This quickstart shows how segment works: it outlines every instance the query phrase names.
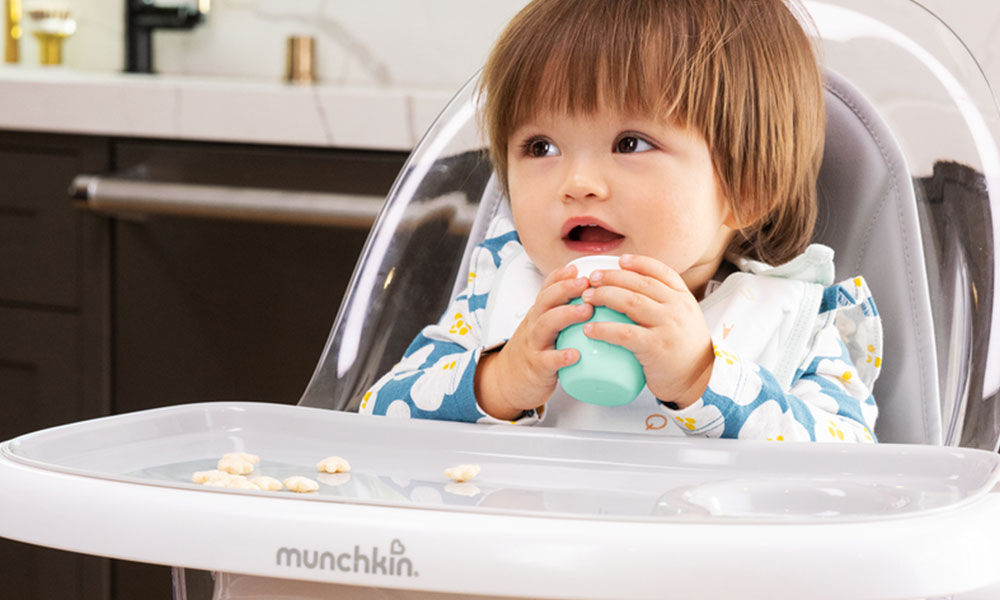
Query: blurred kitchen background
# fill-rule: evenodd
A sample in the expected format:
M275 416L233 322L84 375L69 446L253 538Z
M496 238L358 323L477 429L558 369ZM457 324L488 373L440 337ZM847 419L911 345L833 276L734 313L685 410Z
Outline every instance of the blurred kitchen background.
M151 74L126 74L126 0L75 0L59 3L25 0L17 63L0 63L0 440L59 423L179 403L229 399L296 403L317 362L373 216L410 151L450 97L480 67L495 36L527 0L211 0L209 13L188 29L152 30ZM90 557L0 540L0 597L20 600L170 598L170 569ZM1000 81L1000 3L996 0L920 0L920 4L943 18L976 54L996 89ZM319 205L353 203L368 217L241 213L218 203L249 192L278 206L296 199ZM61 66L40 67L39 21L29 14L38 11L74 20L75 31L61 42ZM289 37L313 38L313 82L285 83ZM182 210L168 207L156 198L184 195L195 201ZM197 2L157 0L155 7L190 7ZM150 205L114 204L129 199L154 199ZM907 77L898 73L878 73L878 78Z
M187 23L185 29L153 28L147 65L155 74L127 74L126 0L74 0L67 2L1 0L4 9L21 8L21 34L14 57L5 43L0 79L0 440L61 423L173 404L228 399L297 403L317 362L375 213L414 145L455 91L475 72L503 24L523 5L523 1L399 0L237 0L132 2L137 25ZM21 600L171 598L170 568L109 560L0 540L0 597ZM313 53L305 82L286 83L290 37L311 38ZM37 33L72 34L55 42L61 64L45 66ZM276 208L255 216L224 202L248 196ZM283 207L298 203L318 209L311 214L288 214ZM164 196L184 199L187 207L179 211L162 203ZM204 17L193 17L197 4L210 9Z
M275 80L283 75L285 38L292 35L313 36L317 41L317 73L321 82L334 85L413 86L419 88L452 90L462 83L478 68L491 43L507 20L525 4L525 0L212 0L207 24L188 31L159 31L155 34L154 51L157 72L167 75ZM78 23L78 32L66 42L66 65L75 69L103 72L118 72L124 63L125 3L121 0L72 0L70 5ZM35 40L25 39L25 65L37 65ZM157 6L190 5L195 1L157 0ZM24 0L26 9L32 5L31 0Z

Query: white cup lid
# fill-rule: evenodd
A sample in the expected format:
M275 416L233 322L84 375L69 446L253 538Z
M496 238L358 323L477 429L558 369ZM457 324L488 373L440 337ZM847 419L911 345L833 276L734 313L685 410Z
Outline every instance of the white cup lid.
M589 277L593 271L602 269L607 270L616 269L620 269L619 257L614 255L605 255L594 255L586 256L575 259L567 264L576 265L579 277Z

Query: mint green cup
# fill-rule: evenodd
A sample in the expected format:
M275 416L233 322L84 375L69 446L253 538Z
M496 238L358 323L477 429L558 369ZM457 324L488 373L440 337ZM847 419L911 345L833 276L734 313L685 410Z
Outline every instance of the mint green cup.
M556 342L556 349L576 348L580 354L580 359L574 364L559 370L558 375L561 386L571 396L579 401L602 406L619 406L633 402L645 385L645 378L641 365L632 352L620 346L587 337L583 331L584 323L577 323L566 328L559 333ZM579 276L589 276L592 270L600 269L617 268L617 257L602 255L598 257L585 257L572 262L578 265ZM626 315L603 306L595 306L593 316L587 321L633 323ZM569 304L582 304L582 298L573 299Z

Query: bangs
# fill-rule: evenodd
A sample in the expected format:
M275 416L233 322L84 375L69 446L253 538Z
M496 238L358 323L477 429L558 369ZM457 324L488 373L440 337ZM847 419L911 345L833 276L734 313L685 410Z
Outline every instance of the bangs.
M508 109L495 133L508 135L535 115L551 112L573 115L591 115L600 109L659 119L680 116L674 114L682 104L687 84L683 65L691 65L689 53L677 41L691 38L677 32L683 24L665 22L670 16L654 8L656 3L580 0L552 7L559 10L534 15L535 26L521 27L521 35L512 37L505 61L507 66L497 81L484 82L488 90L519 91L508 98L498 98ZM674 35L664 34L673 29Z
M482 127L489 140L491 158L505 189L508 138L523 124L543 114L591 115L602 110L658 121L671 121L683 127L694 126L704 133L716 119L722 87L718 50L735 28L711 11L698 10L704 0L570 0L534 1L513 18L499 38L484 69L478 92L483 96ZM714 137L710 132L705 136L711 144Z

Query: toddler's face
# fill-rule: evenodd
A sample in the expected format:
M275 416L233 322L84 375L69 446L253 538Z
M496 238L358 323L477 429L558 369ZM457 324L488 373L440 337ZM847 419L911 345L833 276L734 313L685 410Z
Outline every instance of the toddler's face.
M516 227L527 252L544 275L578 257L591 254L640 254L659 259L682 275L691 290L699 290L712 277L731 236L729 207L718 188L707 144L701 135L669 123L632 117L605 110L589 116L546 114L517 128L508 143L508 175L510 198Z

